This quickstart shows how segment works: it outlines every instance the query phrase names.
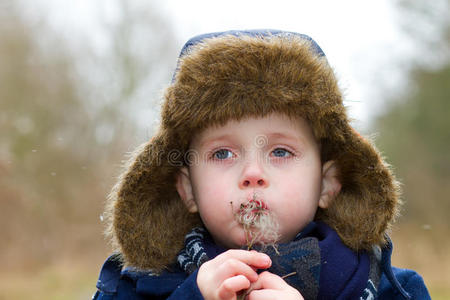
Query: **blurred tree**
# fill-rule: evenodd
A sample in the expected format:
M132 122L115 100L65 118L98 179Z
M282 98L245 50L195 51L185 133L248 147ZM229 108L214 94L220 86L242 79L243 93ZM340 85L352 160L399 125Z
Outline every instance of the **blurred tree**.
M397 101L385 115L379 118L376 125L380 133L379 140L380 147L389 158L402 182L404 190L403 197L406 201L405 217L409 217L425 224L445 224L449 227L448 213L450 206L449 196L450 192L450 119L448 115L450 111L450 102L448 98L450 94L450 63L439 70L416 70L412 77L410 91L401 101Z
M379 145L394 167L398 176L403 184L403 197L406 202L404 213L406 221L411 220L425 224L443 226L450 230L450 222L448 218L450 186L450 119L448 115L450 111L450 102L448 98L450 94L450 58L449 54L450 38L450 29L448 16L449 0L433 2L432 8L443 7L448 9L440 10L431 9L428 1L407 1L403 0L398 2L404 17L404 27L418 45L418 59L410 62L408 71L409 81L404 91L398 98L390 99L392 104L386 109L386 113L378 118L374 125L380 133L379 138Z
M156 87L153 83L167 81L172 67L167 62L167 56L175 53L172 33L162 17L153 13L149 6L144 9L135 8L137 1L117 1L119 15L116 21L105 25L105 37L109 44L105 52L97 53L87 44L82 41L69 40L55 29L44 25L44 21L32 21L24 17L18 2L2 3L0 15L0 130L0 238L6 247L0 247L0 257L5 268L26 265L40 266L60 259L79 255L85 261L91 257L104 259L107 249L101 233L103 229L99 219L106 195L118 170L123 153L132 147L138 135L136 119L133 114L141 110L145 99L147 111L158 110L149 96L149 86Z
M106 129L114 132L127 131L127 123L132 119L134 125L146 128L151 133L156 117L158 119L160 94L162 87L169 83L171 74L175 67L175 60L177 53L176 41L170 25L165 19L163 14L150 2L117 0L112 2L108 1L107 6L113 3L119 13L117 17L112 20L100 15L99 22L102 26L106 46L101 51L91 51L82 57L78 57L78 71L90 78L82 82L90 98L96 100L91 107L97 114L97 137ZM137 131L136 138L141 139L144 135ZM147 131L145 138L149 138Z
M409 35L416 49L416 53L420 53L414 61L408 61L413 67L428 68L431 66L438 66L443 62L449 61L450 55L448 44L450 40L450 17L449 19L450 4L450 0L437 0L433 1L419 0L397 0L393 2L397 5L398 20L405 33Z
M98 211L99 205L93 201L102 197L98 177L104 170L96 170L101 153L92 130L95 126L95 120L87 114L85 103L78 93L73 68L73 57L69 56L63 44L49 38L51 31L43 26L31 26L20 15L11 4L9 13L1 17L0 34L2 41L0 45L0 126L1 162L6 166L5 171L0 178L2 206L6 207L1 213L1 239L7 241L7 247L3 247L1 256L5 261L5 265L17 263L17 259L26 252L22 262L42 264L52 260L55 253L63 254L65 249L83 242L89 234L85 228L86 224L95 224L92 213ZM48 43L42 47L37 43L43 33ZM79 232L71 228L77 219L80 224ZM111 144L118 144L118 136ZM85 206L90 206L94 210L86 210Z

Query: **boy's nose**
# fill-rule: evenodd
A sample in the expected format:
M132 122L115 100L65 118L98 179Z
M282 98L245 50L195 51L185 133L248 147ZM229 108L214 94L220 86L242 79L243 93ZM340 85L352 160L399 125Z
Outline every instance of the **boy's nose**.
M241 187L263 187L266 185L266 181L262 178L252 177L253 178L248 178L244 180L241 184Z
M239 185L240 188L257 187L267 187L268 185L268 181L264 174L264 172L261 167L257 164L253 164L251 165L246 167L243 171L242 176L240 180Z

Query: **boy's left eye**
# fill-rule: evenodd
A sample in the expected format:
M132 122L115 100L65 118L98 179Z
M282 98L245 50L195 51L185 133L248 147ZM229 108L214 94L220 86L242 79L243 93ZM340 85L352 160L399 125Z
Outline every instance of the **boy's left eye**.
M273 156L278 157L289 157L293 155L292 152L289 151L283 148L275 148L271 153Z

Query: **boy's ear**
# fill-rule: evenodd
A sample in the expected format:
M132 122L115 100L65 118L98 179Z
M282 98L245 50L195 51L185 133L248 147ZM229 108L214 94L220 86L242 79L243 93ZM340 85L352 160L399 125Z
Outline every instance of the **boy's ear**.
M333 199L337 196L341 189L341 184L338 178L339 172L337 165L334 161L327 161L322 168L322 186L321 193L319 201L319 207L323 208L327 208L331 203Z
M190 176L188 168L184 167L179 170L179 171L176 176L176 188L179 195L189 212L194 213L198 212L198 208L193 195L192 190L192 186L190 178Z

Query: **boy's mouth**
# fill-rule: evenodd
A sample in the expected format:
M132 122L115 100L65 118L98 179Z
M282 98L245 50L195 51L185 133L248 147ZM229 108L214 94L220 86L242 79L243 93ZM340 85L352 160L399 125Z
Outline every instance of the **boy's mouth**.
M273 244L279 239L278 228L279 226L273 213L269 209L267 204L261 199L257 198L256 194L254 194L252 199L247 200L247 202L241 204L238 210L235 214L235 218L238 223L242 225L246 236L247 246L251 250L252 245L257 244L267 245L268 244Z

